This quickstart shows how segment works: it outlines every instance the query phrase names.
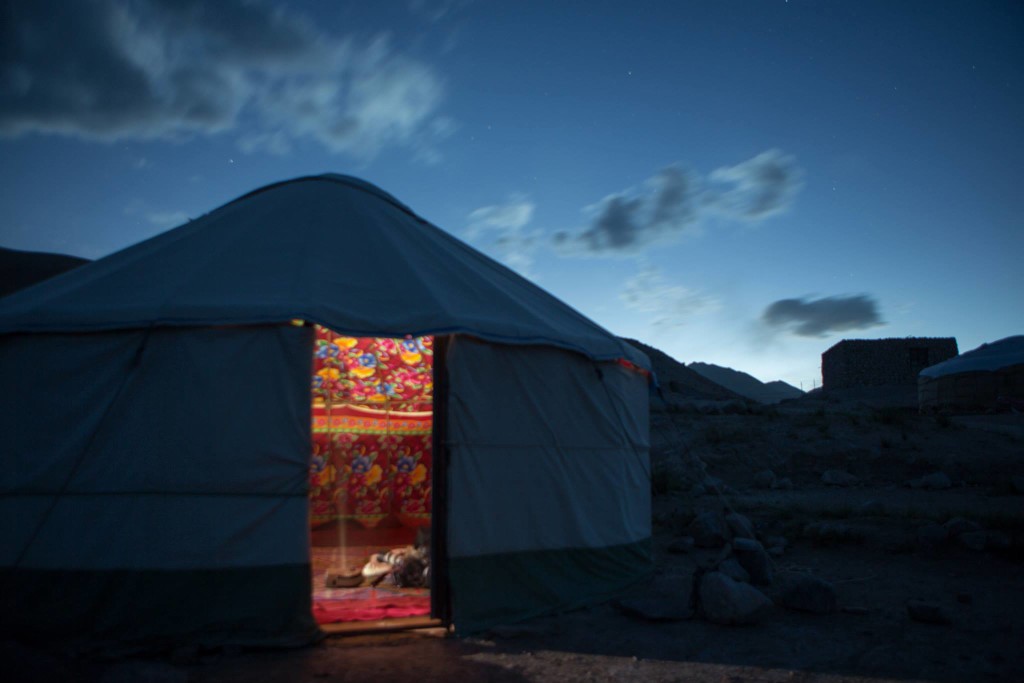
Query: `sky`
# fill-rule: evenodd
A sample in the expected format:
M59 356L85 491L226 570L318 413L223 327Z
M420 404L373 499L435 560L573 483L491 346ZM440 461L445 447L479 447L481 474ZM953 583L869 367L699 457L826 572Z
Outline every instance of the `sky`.
M642 340L685 362L715 363L807 389L820 384L820 354L840 339L955 335L962 352L1024 330L1024 6L1021 2L848 0L584 1L389 0L383 2L194 0L0 0L0 246L99 258L208 212L255 188L289 178L332 171L356 176L382 187L431 222L520 272L616 334Z

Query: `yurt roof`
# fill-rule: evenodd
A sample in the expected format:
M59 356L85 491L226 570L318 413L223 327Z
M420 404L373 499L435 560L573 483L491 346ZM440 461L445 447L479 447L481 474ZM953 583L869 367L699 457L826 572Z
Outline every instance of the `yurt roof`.
M1024 334L1005 338L994 342L983 344L977 348L950 359L929 367L921 371L920 376L934 378L959 373L981 371L995 371L1007 367L1024 363Z
M354 177L331 174L303 177L263 187L183 225L0 300L0 333L95 331L160 326L203 326L278 323L298 318L318 323L353 336L390 336L465 333L500 343L549 345L577 351L597 360L627 359L649 370L649 362L642 354L537 285L423 219L381 189Z

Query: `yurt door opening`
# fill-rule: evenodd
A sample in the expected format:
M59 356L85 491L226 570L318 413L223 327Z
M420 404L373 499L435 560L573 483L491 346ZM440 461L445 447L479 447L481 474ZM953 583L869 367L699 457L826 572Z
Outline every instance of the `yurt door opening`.
M310 525L314 615L320 624L345 624L362 628L376 623L420 625L431 617L431 553L434 404L434 337L379 338L346 336L317 325L314 350L312 386L312 452L310 472Z

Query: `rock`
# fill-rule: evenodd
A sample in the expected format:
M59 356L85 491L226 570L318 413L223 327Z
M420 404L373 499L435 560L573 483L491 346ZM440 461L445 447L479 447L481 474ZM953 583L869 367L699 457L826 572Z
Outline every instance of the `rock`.
M761 544L755 540L738 538L733 541L733 551L738 562L748 574L752 583L756 585L770 585L773 580L773 567L771 559Z
M758 472L755 476L753 482L753 487L760 489L765 489L772 488L776 481L776 477L773 471L769 469Z
M841 470L833 469L829 469L824 472L821 477L821 481L827 485L845 487L857 484L859 481L858 477Z
M702 614L708 620L718 624L731 625L751 624L759 622L772 607L772 601L760 591L749 584L740 583L719 572L709 572L702 577L699 589L699 600Z
M792 480L789 478L782 478L775 481L772 485L772 489L781 490L792 490L794 487Z
M750 520L742 514L733 512L725 516L725 520L734 538L747 538L752 539L756 538L754 527Z
M170 654L170 659L171 663L178 666L196 664L199 660L200 649L198 645L193 643L181 645L172 650Z
M947 541L949 535L947 529L942 525L934 523L930 523L922 526L917 529L917 539L919 546L925 549L933 549L941 545Z
M884 514L885 507L878 500L869 500L861 505L859 509L861 515L868 516L878 516Z
M947 610L937 603L917 600L912 600L907 602L907 612L910 619L923 623L938 624L949 624L952 620Z
M896 646L890 645L882 645L873 648L864 653L858 660L857 667L863 671L873 673L891 672L894 663L899 661L902 654Z
M644 597L622 599L615 602L615 606L626 615L633 617L655 622L682 621L692 618L693 610L690 604L689 596L684 597L664 596L650 596Z
M687 554L693 551L695 546L694 538L689 536L685 536L675 540L666 548L667 552L675 554Z
M952 488L952 482L948 476L943 472L939 471L924 476L916 480L919 485L915 488L922 488L928 490L942 490Z
M780 600L782 605L790 609L817 614L830 614L838 611L838 599L833 584L809 574L792 572L780 576Z
M702 483L697 483L692 486L690 490L690 494L694 497L699 497L707 494L707 489Z
M743 583L749 583L751 579L749 574L738 561L735 557L731 557L722 561L717 567L717 571L722 573L736 581Z
M65 657L58 656L56 653L25 644L12 639L0 639L0 671L8 671L3 680L12 680L30 681L38 683L60 683L76 680L76 676Z
M989 531L987 534L986 547L988 550L999 551L1006 551L1010 549L1012 544L1010 537L1004 533L999 531Z
M867 615L870 612L868 608L861 606L845 606L841 609L843 613L859 616Z
M728 530L722 516L713 512L701 512L690 524L687 529L687 533L694 538L696 547L705 548L717 548L722 546L728 541Z
M822 545L850 543L854 544L863 542L865 538L863 531L847 524L836 522L818 522L807 525L804 529L804 535L816 543Z
M491 627L487 632L492 638L509 639L513 639L551 636L555 630L554 626L549 622L541 620L535 620L520 623L506 624L502 624Z
M101 683L187 683L189 677L187 672L165 662L130 660L113 665L105 671L101 679Z
M771 546L765 551L772 557L783 557L785 550L783 546Z
M979 524L961 517L957 517L947 521L944 525L950 537L957 537L964 533L969 532L981 531L983 527Z
M722 491L726 484L720 478L709 476L707 476L703 482L703 484L709 492Z
M981 551L985 550L988 542L988 533L984 531L973 531L960 534L958 538L961 544L969 549L977 551Z

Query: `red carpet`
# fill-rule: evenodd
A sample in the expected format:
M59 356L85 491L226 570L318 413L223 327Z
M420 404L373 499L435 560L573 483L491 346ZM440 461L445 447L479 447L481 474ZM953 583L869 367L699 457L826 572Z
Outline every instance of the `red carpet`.
M430 596L398 596L382 595L376 598L332 600L315 600L313 607L313 614L318 624L324 624L351 621L368 621L399 617L426 616L430 613Z

